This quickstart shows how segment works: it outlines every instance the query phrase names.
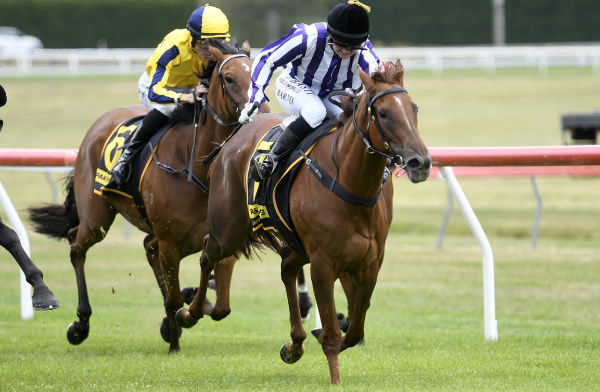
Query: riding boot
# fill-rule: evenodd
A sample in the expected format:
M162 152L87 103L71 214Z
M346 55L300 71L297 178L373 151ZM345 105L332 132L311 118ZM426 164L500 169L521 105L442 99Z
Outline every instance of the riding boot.
M129 163L134 154L144 145L148 142L153 134L169 121L169 117L156 109L152 109L146 116L139 127L135 130L128 143L119 160L112 169L112 177L116 185L121 185L128 180L130 172L129 167Z
M311 127L301 115L284 128L282 133L276 141L268 154L260 155L255 158L255 162L256 172L259 178L262 180L270 176L274 171L278 162L287 156L293 149L297 147L303 138L315 129ZM264 155L264 159L260 160Z

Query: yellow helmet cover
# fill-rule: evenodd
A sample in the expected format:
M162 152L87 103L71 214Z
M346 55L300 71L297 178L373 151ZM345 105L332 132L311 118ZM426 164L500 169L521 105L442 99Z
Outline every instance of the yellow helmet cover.
M197 39L218 38L229 38L229 23L227 18L223 12L218 8L206 4L206 5L198 8L192 13L187 24L187 28L191 33L193 37Z

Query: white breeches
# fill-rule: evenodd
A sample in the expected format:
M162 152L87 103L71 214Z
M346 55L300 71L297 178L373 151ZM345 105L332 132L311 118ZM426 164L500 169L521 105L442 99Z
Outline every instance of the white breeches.
M141 102L145 106L150 110L155 109L159 110L162 113L169 117L172 117L172 114L178 106L174 104L162 104L154 103L150 102L148 98L148 94L150 83L150 79L147 73L143 72L140 77L138 81L138 91ZM194 86L190 87L185 87L179 88L167 87L168 91L169 90L175 91L179 93L190 93Z
M284 73L277 78L275 89L277 98L285 111L296 117L301 115L308 124L314 128L321 124L325 117L338 118L342 111L339 107L327 100L327 98L321 98L308 86Z

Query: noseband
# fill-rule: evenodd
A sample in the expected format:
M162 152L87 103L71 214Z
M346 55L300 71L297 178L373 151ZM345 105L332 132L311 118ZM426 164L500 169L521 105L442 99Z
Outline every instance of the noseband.
M398 87L385 90L377 94L371 99L370 98L368 93L365 89L368 105L367 110L377 129L384 143L385 148L387 152L380 151L374 147L368 137L371 122L369 119L365 132L362 131L356 120L356 113L358 106L358 99L355 99L353 109L352 119L355 130L363 142L367 146L367 150L369 154L377 153L391 160L393 164L400 167L404 167L405 163L403 157L392 149L390 144L384 135L381 127L375 116L371 113L375 110L373 106L376 100L385 95L393 93L407 93L406 89L402 87Z

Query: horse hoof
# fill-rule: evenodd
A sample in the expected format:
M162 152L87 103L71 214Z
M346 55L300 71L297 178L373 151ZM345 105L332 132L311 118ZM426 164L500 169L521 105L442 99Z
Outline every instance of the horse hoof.
M186 328L190 328L196 324L198 320L194 320L186 309L182 307L182 308L178 309L175 317L177 322L179 326ZM187 321L184 316L184 312L187 313Z
M48 287L44 286L37 289L35 289L32 298L32 305L35 310L49 310L56 309L60 307L60 303Z
M74 345L78 345L84 341L87 337L89 333L89 327L85 328L81 326L80 322L75 321L70 324L67 329L67 338L70 344Z
M171 343L170 334L170 325L169 321L167 317L164 317L161 324L160 331L161 336L165 342L170 344ZM182 330L180 326L178 326L178 338L180 338L182 333Z
M302 344L301 350L297 353L295 354L291 352L287 347L293 343L290 342L283 345L280 350L280 356L283 361L284 362L288 364L292 364L298 361L302 356L304 352L304 347Z

